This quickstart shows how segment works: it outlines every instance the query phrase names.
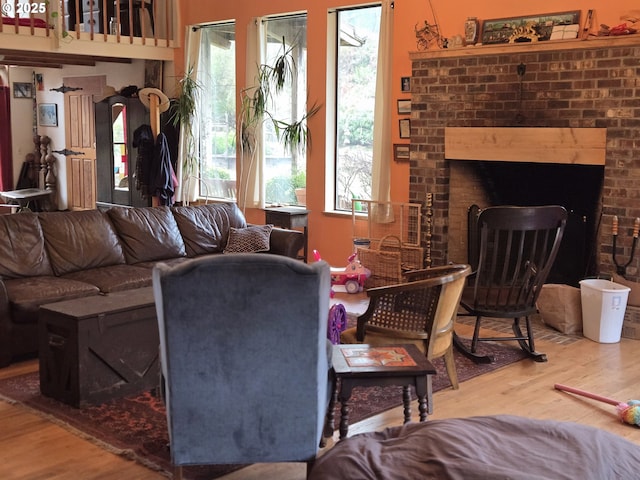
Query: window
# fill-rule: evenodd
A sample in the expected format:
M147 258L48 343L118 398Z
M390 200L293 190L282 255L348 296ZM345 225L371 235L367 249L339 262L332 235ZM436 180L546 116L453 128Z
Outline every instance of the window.
M351 202L354 198L371 199L371 180L373 149L373 133L378 47L381 12L381 6L372 6L337 11L335 22L336 61L335 90L336 107L335 124L335 210L351 210Z
M236 197L236 107L235 100L236 92L235 69L235 23L220 23L201 27L201 39L199 53L197 80L201 88L199 89L198 122L197 128L199 141L197 147L199 160L199 196L207 198L219 198L232 199Z
M271 17L265 20L265 64L275 68L276 61L286 54L291 61L292 68L280 92L272 92L272 100L267 108L270 117L285 124L292 124L304 118L307 110L307 44L306 40L307 22L306 14L281 17ZM302 148L287 149L275 128L274 122L266 120L264 124L265 182L265 200L267 204L277 204L304 205L306 200L306 149Z

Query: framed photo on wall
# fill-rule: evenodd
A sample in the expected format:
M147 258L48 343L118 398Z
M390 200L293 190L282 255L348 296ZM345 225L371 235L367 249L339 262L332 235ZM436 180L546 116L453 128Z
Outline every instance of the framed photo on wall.
M410 92L411 90L411 78L409 77L401 77L401 91L404 92Z
M408 114L412 113L411 112L411 100L409 99L398 99L397 102L397 113L401 115Z
M400 119L399 122L399 134L400 138L405 139L411 138L410 137L410 132L411 128L410 119Z
M393 144L394 152L394 160L398 162L409 161L410 156L409 152L410 146L409 144Z
M41 126L49 126L58 127L58 121L57 104L53 103L44 103L38 105L38 124Z
M32 83L24 82L13 82L13 94L14 98L33 98L33 87Z

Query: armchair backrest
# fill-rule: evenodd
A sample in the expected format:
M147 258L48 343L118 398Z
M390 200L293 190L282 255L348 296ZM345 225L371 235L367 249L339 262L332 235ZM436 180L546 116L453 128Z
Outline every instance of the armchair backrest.
M229 464L261 462L312 461L320 443L328 396L327 324L330 289L329 267L324 261L308 265L291 258L268 254L222 254L189 261L174 267L160 265L154 268L153 279L160 335L160 354L166 392L166 403L172 463L176 466L194 464Z
M466 278L471 272L470 266L461 264L429 268L406 273L408 283L374 288L367 290L370 301L368 309L358 320L357 340L363 341L366 333L379 333L389 337L395 337L399 339L421 339L425 341L425 352L428 359L441 357L451 344L455 319Z
M477 258L477 265L473 282L473 310L480 315L497 315L502 312L509 317L527 316L535 311L535 302L555 260L562 238L567 219L567 212L563 207L552 205L528 207L507 206L489 207L480 212L477 222L479 244Z

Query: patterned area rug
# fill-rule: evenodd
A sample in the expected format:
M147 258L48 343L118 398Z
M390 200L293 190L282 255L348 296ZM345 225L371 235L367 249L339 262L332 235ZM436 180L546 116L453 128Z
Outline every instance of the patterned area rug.
M77 409L41 395L39 389L39 380L37 372L0 381L0 398L14 404L22 404L62 426L110 451L139 462L150 468L163 472L171 472L165 412L162 400L150 392L111 401L100 405ZM402 401L401 387L374 388L354 388L350 418L351 424L399 405ZM495 363L487 365L476 365L465 357L456 353L456 364L459 380L464 381L521 360L526 356L519 348L506 344L485 343L479 348L495 357ZM243 467L242 464L221 466L189 467L184 469L184 478L190 480L214 479ZM451 386L443 362L439 359L433 362L439 372L433 379L434 392ZM335 416L337 426L339 423L339 404Z

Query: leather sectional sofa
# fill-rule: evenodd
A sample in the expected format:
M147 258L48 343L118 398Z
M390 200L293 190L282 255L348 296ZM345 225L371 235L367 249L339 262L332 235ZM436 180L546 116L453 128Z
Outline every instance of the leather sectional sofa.
M133 208L117 207L105 211L95 210L37 213L24 213L0 216L0 367L6 366L17 356L37 353L37 333L38 311L41 305L69 299L95 296L123 290L152 286L152 267L158 262L172 264L203 255L222 254L227 248L230 234L237 235L252 229L235 203L218 203L194 206ZM262 228L262 236L266 230L268 248L257 249L295 258L304 243L304 235L298 231Z

